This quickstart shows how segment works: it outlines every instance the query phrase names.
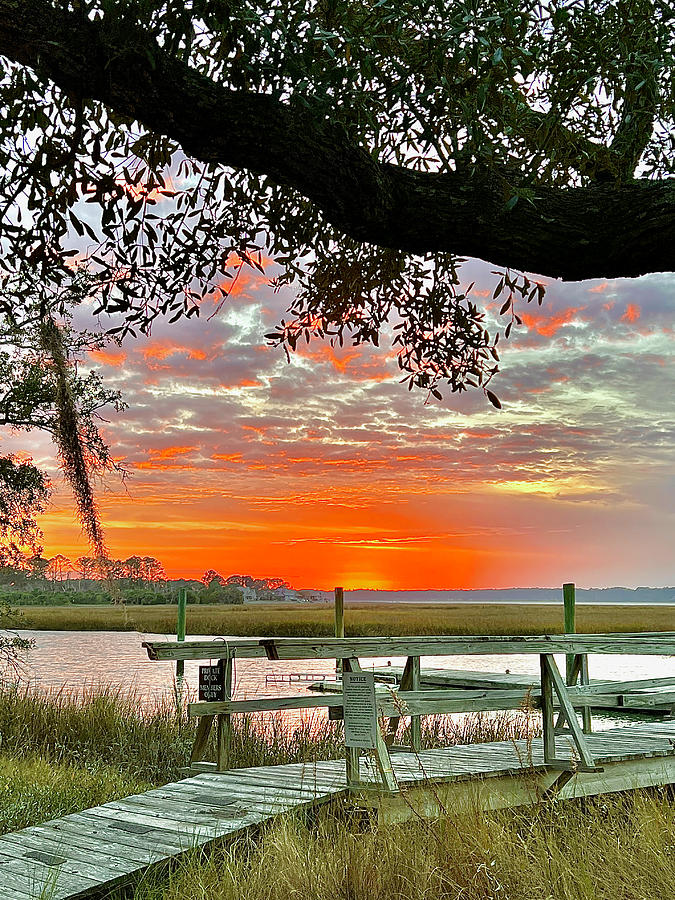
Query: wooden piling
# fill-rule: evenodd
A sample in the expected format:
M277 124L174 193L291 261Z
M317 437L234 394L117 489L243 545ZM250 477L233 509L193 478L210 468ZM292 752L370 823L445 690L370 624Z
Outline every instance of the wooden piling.
M180 588L178 594L177 627L177 641L182 643L185 639L186 627L186 618L187 588ZM176 665L176 678L182 678L184 674L184 660L177 660Z
M575 583L564 583L563 588L564 616L564 630L566 634L573 634L576 632ZM574 654L566 654L566 681L568 685L572 683L571 680L574 663Z
M566 659L566 683L570 686L576 685L579 680L582 685L589 684L588 667L588 658L586 654L567 654ZM565 583L563 587L564 613L564 629L566 634L576 634L575 583ZM591 717L592 712L590 707L583 707L582 712L583 729L585 733L591 733L592 727Z
M344 627L344 591L343 587L335 587L334 592L335 638L344 638L345 634ZM336 672L342 672L342 660L336 660Z

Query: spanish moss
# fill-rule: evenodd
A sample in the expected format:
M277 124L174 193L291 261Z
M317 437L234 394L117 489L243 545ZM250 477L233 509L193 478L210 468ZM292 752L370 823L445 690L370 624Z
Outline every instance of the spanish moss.
M70 385L69 364L60 329L51 318L47 318L41 324L41 339L43 348L52 360L55 375L57 420L54 435L64 473L74 493L78 519L96 556L101 557L107 556L102 525L90 478L92 460L81 434L80 419Z

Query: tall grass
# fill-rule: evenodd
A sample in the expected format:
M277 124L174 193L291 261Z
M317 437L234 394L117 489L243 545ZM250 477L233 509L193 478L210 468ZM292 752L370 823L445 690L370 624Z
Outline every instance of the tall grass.
M195 733L195 721L187 718L184 705L163 699L148 707L133 692L112 688L90 687L73 694L55 690L40 692L29 688L0 690L0 752L9 756L35 755L57 763L87 767L111 766L120 772L153 784L162 784L181 777L182 770L187 764ZM345 754L341 725L312 713L291 723L280 714L240 715L232 718L231 758L233 767L263 766L341 757ZM423 744L428 747L493 740L506 740L532 733L534 726L528 714L503 712L459 717L441 716L423 720Z
M75 694L55 690L44 692L23 688L0 691L0 751L17 757L24 753L35 754L53 762L85 767L107 765L148 782L156 783L178 777L180 766L185 764L193 735L193 725L166 700L150 708L143 706L132 692L92 687Z
M549 605L487 604L419 604L350 604L346 609L345 624L347 636L363 635L368 636L412 634L532 634L561 632L563 627L562 608ZM284 604L272 606L217 606L192 605L188 607L187 624L188 634L209 634L299 636L328 636L334 633L333 611L329 605L311 605ZM171 634L176 630L176 606L98 606L69 607L24 607L23 618L9 623L14 627L53 630L111 630ZM581 633L648 631L667 631L672 629L672 608L655 606L578 606L577 629Z
M64 763L60 763L28 754L20 758L0 755L0 833L16 830L41 822L94 806L134 793L142 792L150 788L151 784L131 774L119 771L116 767L99 764L85 767Z
M426 749L480 743L523 740L530 741L541 734L541 718L531 708L520 711L481 712L468 714L435 716L422 718L422 748ZM401 743L410 745L405 730L400 739Z
M155 784L161 784L181 777L181 771L187 764L196 729L195 721L187 718L184 707L163 698L150 707L132 692L111 688L91 688L72 694L54 690L41 693L27 688L0 691L0 751L11 756L32 753L56 762L85 766L111 765L121 771ZM260 766L334 757L343 754L343 742L335 725L317 716L310 716L289 726L280 715L263 716L236 716L232 722L231 757L233 767Z
M151 874L133 893L134 900L293 900L486 900L671 900L675 887L675 810L664 796L636 793L628 795L612 795L585 802L575 801L488 814L475 812L459 817L449 816L432 823L413 821L403 825L358 832L334 817L323 816L318 826L311 828L298 819L290 817L270 824L257 844L244 838L225 849L188 855L171 874L158 879Z

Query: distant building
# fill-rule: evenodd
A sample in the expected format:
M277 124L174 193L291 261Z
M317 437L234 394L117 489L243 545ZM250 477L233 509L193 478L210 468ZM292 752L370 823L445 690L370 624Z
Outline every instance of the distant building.
M286 587L280 587L271 592L275 599L282 601L294 601L300 599L298 593L295 589Z

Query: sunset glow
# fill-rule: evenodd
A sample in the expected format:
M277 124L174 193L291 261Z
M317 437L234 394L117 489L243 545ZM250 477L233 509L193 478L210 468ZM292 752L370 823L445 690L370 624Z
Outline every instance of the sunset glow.
M126 488L112 479L98 489L110 552L119 558L138 553L160 557L169 576L201 576L205 569L281 576L297 587L455 588L558 585L572 579L582 586L673 584L675 466L673 356L673 277L653 276L634 281L548 285L543 305L520 309L524 324L503 348L502 372L492 384L504 407L494 410L480 392L429 402L423 393L405 390L391 348L335 348L313 341L287 363L283 354L266 347L263 336L282 316L289 297L274 294L260 274L243 269L233 294L216 317L157 325L150 339L125 342L92 355L91 364L124 393L129 408L101 425L115 456L123 458L131 473ZM47 556L60 552L73 559L88 552L74 519L73 502L55 474L55 504L42 521ZM48 440L36 434L6 437L5 447L31 451L37 462L54 470L53 450ZM494 278L482 263L469 263L466 274L477 295L490 297Z

